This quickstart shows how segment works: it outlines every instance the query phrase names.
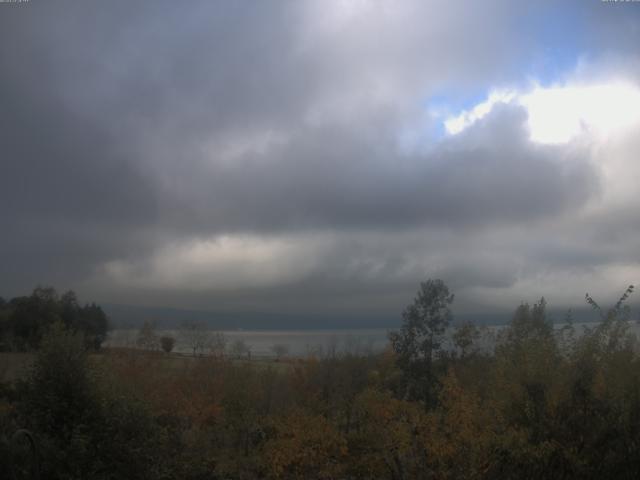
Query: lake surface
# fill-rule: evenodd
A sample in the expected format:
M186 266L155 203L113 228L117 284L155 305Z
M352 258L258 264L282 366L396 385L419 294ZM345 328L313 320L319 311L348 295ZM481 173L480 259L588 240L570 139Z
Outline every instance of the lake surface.
M352 330L235 330L208 332L209 341L213 343L216 333L221 333L226 341L228 351L236 341L242 341L250 350L252 356L265 357L275 357L274 346L283 346L291 356L307 356L312 354L321 356L326 354L350 352L356 354L363 354L382 351L388 343L387 337L388 329L356 329ZM105 346L110 347L135 347L138 334L138 330L114 330L109 333ZM191 353L191 347L180 330L157 330L156 336L170 336L176 339L175 352L182 353Z
M276 357L275 347L280 346L286 351L286 355L298 357L312 355L319 356L348 353L363 355L382 351L388 346L388 332L394 329L371 329L300 330L242 330L208 331L202 332L206 345L202 353L208 354L215 343L216 334L221 334L226 341L226 352L231 352L235 343L241 340L254 357ZM117 329L110 332L104 346L109 347L120 347L135 348L139 330L129 329ZM493 350L498 332L506 326L480 326L481 336L476 345L482 350L487 351ZM173 352L182 353L192 353L190 343L181 330L156 330L156 337L170 336L177 340ZM586 328L594 328L598 323L575 322L574 326L577 335ZM640 325L634 321L629 324L629 332L640 336ZM443 343L445 349L453 348L450 335L447 335ZM561 323L553 325L558 331L565 325ZM449 333L454 331L450 328Z

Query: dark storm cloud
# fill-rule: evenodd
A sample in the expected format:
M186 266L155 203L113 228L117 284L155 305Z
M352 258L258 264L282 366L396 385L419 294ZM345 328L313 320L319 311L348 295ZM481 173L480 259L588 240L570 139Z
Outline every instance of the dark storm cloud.
M381 138L375 144L342 131L318 129L298 135L292 143L273 152L269 161L256 161L254 165L215 169L212 175L193 179L194 195L203 210L193 212L196 219L206 222L215 230L271 231L280 229L317 228L389 229L439 224L453 226L502 222L525 222L537 217L561 213L567 207L581 205L597 188L596 174L578 153L568 160L564 148L532 146L526 137L524 112L515 107L506 107L498 110L463 134L444 143L437 151L426 155L403 156L394 151L393 145Z
M0 18L2 42L0 61L0 94L2 105L0 116L0 132L2 167L0 178L0 213L3 223L0 257L2 287L11 291L26 289L38 282L67 282L92 272L95 264L140 247L140 221L153 222L156 216L155 191L133 160L127 157L110 129L95 115L73 109L62 94L62 86L82 90L83 78L70 70L64 76L65 64L60 57L70 54L72 48L80 50L84 47L71 29L54 35L52 27L37 10L47 8L39 5L34 8L5 10Z
M498 108L471 128L427 151L402 152L397 143L406 122L415 120L425 98L444 86L457 89L484 87L511 75L522 54L536 42L520 36L510 2L497 1L493 9L435 5L424 2L356 12L356 20L323 2L36 2L19 7L2 6L0 18L0 201L3 229L0 241L0 288L14 294L41 282L77 286L112 260L148 264L154 252L166 245L226 234L277 235L330 231L338 235L365 232L373 242L392 231L400 236L422 230L447 228L458 232L528 223L565 214L600 194L599 172L582 149L534 145L527 139L525 112L511 105ZM308 300L347 295L350 304L368 294L397 296L425 270L412 266L421 249L415 245L400 256L403 239L386 240L346 274L342 271L350 258L360 259L363 249L338 240L315 271L303 274L296 282L250 293L258 300L264 295L285 306L286 292L298 292ZM514 270L496 268L477 259L454 261L463 254L441 248L437 272L461 285L503 286L513 284ZM196 299L186 284L173 292L150 290L148 297ZM614 44L609 27L617 13L608 13L603 42ZM244 297L248 290L224 295Z

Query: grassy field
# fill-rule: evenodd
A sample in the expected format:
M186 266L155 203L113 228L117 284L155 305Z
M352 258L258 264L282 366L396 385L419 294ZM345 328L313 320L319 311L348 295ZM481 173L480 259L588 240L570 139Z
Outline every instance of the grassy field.
M176 353L167 354L159 352L149 352L133 349L111 348L90 355L90 360L98 362L111 355L131 355L143 357L155 363L158 369L168 371L182 369L196 362L200 362L212 358L204 356L194 356ZM0 352L0 382L6 383L14 381L25 376L35 357L35 352ZM297 364L306 360L298 358L284 358L279 360L272 358L253 357L249 359L241 359L226 357L225 360L237 365L250 364L254 366L275 369L279 371L289 371Z

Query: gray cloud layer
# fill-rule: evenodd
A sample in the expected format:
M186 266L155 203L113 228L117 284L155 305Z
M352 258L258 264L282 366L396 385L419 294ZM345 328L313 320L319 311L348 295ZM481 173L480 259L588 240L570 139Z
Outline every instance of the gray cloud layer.
M526 19L554 15L555 2L528 6L524 13L505 0L474 6L443 2L344 3L316 2L32 2L19 6L2 6L0 21L0 157L0 213L4 223L0 240L0 293L20 294L40 282L69 286L106 301L186 306L299 310L311 308L336 312L375 308L395 313L424 276L439 275L477 300L488 289L509 289L524 275L537 279L540 263L549 260L562 275L575 267L616 264L628 250L604 248L596 240L580 246L576 236L628 226L635 241L637 230L622 213L600 212L596 223L566 222L603 195L603 174L590 145L540 145L529 142L524 109L513 105L502 105L461 134L405 152L398 143L407 127L430 131L437 127L424 120L424 102L443 91L457 94L523 80L519 71L548 47L525 27ZM267 264L272 271L260 285L238 281L195 282L187 267L165 266L158 254L193 256L189 246L221 237L249 237L255 246L274 238L288 246L258 254L246 270L247 279ZM582 41L576 54L619 65L622 58L637 65L638 19L637 12L576 2ZM205 251L203 263L210 261L212 279L226 273ZM522 233L540 226L523 245ZM240 259L224 268L245 269ZM548 240L557 231L563 242ZM517 289L508 301L520 301Z

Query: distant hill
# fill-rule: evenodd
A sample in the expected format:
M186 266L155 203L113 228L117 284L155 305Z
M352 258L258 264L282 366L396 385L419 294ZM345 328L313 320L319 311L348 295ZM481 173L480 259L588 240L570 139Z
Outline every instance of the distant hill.
M101 306L109 317L111 324L114 328L136 328L140 326L146 321L151 321L159 328L174 328L186 321L204 322L213 329L229 330L238 329L327 329L352 328L395 328L401 320L382 316L373 316L369 315L341 317L312 314L304 314L252 312L226 312L204 311L169 308L106 304Z
M202 322L214 329L226 330L243 329L258 329L262 330L283 329L309 330L313 329L398 328L401 323L401 315L357 315L333 316L309 313L305 314L250 312L225 312L203 311L171 308L105 304L101 306L109 317L112 328L138 328L147 320L152 322L159 328L173 329L186 321ZM479 325L499 325L507 323L511 319L513 312L471 313L461 313L457 315L454 310L454 324L471 321ZM573 322L587 322L596 321L597 317L591 309L587 307L572 310ZM556 323L564 322L566 309L549 310L549 317Z

